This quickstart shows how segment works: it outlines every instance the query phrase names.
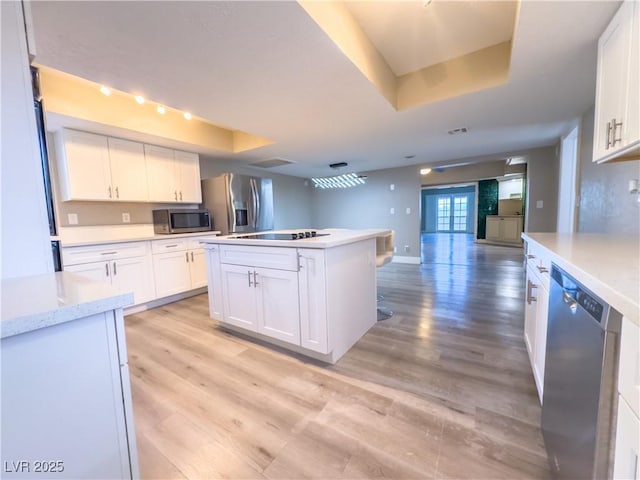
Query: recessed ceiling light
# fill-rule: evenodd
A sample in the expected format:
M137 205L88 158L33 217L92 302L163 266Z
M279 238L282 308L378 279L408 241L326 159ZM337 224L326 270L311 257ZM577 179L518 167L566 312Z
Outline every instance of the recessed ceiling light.
M157 107L157 112L164 115L166 112L165 106L159 105Z
M141 95L137 95L134 97L136 102L141 105L145 103L145 101L144 97L140 96Z
M428 174L433 170L430 168L423 168L420 170L420 174L422 175L426 175Z
M112 92L111 89L105 86L101 86L100 91L100 92L106 96L110 96Z
M183 115L186 120L190 120L192 119L192 115L188 112L184 112L184 114Z

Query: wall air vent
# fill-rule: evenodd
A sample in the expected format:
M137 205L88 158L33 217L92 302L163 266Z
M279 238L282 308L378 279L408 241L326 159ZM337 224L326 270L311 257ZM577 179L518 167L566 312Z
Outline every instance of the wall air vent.
M272 159L264 160L249 164L252 166L263 168L272 168L293 163L295 162L280 158L274 158Z
M330 168L335 169L342 168L348 166L348 163L346 162L337 162L339 163L334 163L329 165Z
M450 130L447 133L450 135L454 135L466 133L468 132L468 128L466 127L460 127L462 128L458 128Z

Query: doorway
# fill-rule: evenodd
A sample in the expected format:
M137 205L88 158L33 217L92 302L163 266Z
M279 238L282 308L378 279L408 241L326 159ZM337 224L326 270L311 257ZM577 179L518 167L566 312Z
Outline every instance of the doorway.
M476 189L475 184L457 187L433 188L426 188L422 190L422 212L421 229L422 233L469 233L474 234L475 216L475 195Z
M561 150L558 201L557 232L562 233L575 232L576 187L577 167L578 141L578 127L575 127L567 136L562 139Z

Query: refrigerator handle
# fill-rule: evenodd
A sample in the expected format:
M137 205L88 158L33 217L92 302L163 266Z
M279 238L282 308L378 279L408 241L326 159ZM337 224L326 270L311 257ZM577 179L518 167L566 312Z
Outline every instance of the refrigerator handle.
M253 219L253 230L256 231L258 225L259 211L260 207L258 190L256 185L256 181L253 177L250 182L252 194L253 208L254 212Z

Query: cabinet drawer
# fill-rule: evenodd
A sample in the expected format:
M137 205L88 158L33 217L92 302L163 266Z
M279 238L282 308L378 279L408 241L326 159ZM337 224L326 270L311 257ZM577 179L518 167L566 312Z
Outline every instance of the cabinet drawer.
M164 240L153 240L151 243L152 254L164 253L174 251L183 251L188 249L189 243L187 239L172 238Z
M542 285L548 290L550 277L551 263L550 257L547 250L534 244L528 243L527 246L527 267L533 270L539 278Z
M279 247L262 247L244 246L220 245L220 263L279 269L284 270L298 271L297 249L293 248Z
M640 416L640 327L625 318L623 319L621 337L618 388L620 394L624 398L634 411L635 415Z
M93 262L107 260L113 260L125 258L137 257L146 255L148 251L148 241L139 242L119 243L76 247L62 247L62 260L64 265L67 266Z

